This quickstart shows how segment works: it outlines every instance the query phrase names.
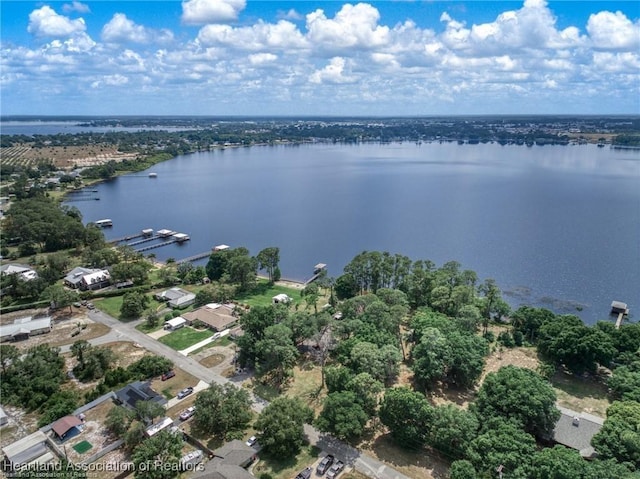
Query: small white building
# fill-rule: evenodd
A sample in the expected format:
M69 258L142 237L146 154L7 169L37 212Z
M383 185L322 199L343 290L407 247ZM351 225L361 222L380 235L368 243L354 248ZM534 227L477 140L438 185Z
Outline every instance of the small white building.
M145 434L149 437L151 437L161 431L173 425L173 421L170 417L165 417L157 423L150 426L145 430Z
M283 293L277 295L272 298L272 303L275 304L287 304L291 302L292 298L287 295Z
M31 268L27 266L13 263L15 264L7 264L0 266L0 275L16 275L20 277L23 281L29 281L37 278L38 276L36 271Z
M177 317L172 319L165 322L164 327L165 330L174 331L183 327L184 327L187 322L184 318L181 317Z

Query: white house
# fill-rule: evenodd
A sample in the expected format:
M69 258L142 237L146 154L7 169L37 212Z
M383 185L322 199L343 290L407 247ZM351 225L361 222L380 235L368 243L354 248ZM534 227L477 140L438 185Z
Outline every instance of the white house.
M67 274L64 279L64 284L71 288L83 290L92 290L104 288L110 284L110 273L106 270L85 268L81 267L76 267Z
M184 318L181 317L177 317L172 319L165 322L164 327L165 330L174 331L183 327L184 327L187 322Z
M15 264L7 264L0 266L0 275L17 275L25 281L29 281L38 277L37 272L31 268L27 266L13 263Z

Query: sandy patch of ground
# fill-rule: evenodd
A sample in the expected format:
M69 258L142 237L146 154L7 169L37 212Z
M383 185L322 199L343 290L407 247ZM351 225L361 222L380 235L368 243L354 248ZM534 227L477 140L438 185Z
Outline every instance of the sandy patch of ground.
M536 371L540 363L535 348L518 347L512 348L499 348L490 354L487 358L485 368L477 385L481 385L488 373L497 371L501 368L508 365L531 369Z

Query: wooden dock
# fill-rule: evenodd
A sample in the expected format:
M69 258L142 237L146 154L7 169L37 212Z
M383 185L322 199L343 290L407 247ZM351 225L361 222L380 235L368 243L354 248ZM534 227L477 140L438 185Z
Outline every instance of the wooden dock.
M176 243L178 243L178 240L174 239L170 239L172 240L165 241L161 243L151 245L141 248L135 250L136 253L140 253L143 252L162 247L168 245Z
M180 264L194 261L208 257L212 254L212 251L207 251L205 252L196 254L176 261L176 264Z
M127 241L138 238L143 236L142 232L137 234L131 235L113 239L112 239L106 242L109 244L114 244Z
M611 315L617 315L617 319L615 325L615 329L620 329L625 316L629 315L629 310L627 304L620 301L613 300L611 306Z

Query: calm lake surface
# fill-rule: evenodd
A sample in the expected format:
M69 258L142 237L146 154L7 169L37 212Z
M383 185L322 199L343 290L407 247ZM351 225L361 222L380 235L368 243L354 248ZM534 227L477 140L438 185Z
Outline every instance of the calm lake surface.
M329 275L337 277L356 254L367 249L403 254L414 260L430 259L439 266L452 259L477 272L480 279L495 278L511 305L530 304L580 315L587 324L607 318L612 299L628 302L633 317L640 307L640 152L614 150L593 145L531 147L490 144L468 145L406 142L390 144L274 146L228 149L182 156L154 166L155 180L145 172L117 178L99 185L68 203L80 209L86 222L110 217L115 225L105 231L108 239L140 232L143 228L168 229L189 234L192 240L182 245L174 244L147 251L162 260L185 257L209 250L215 245L246 246L254 255L267 246L280 247L282 275L294 279L308 279L316 262L328 263Z

